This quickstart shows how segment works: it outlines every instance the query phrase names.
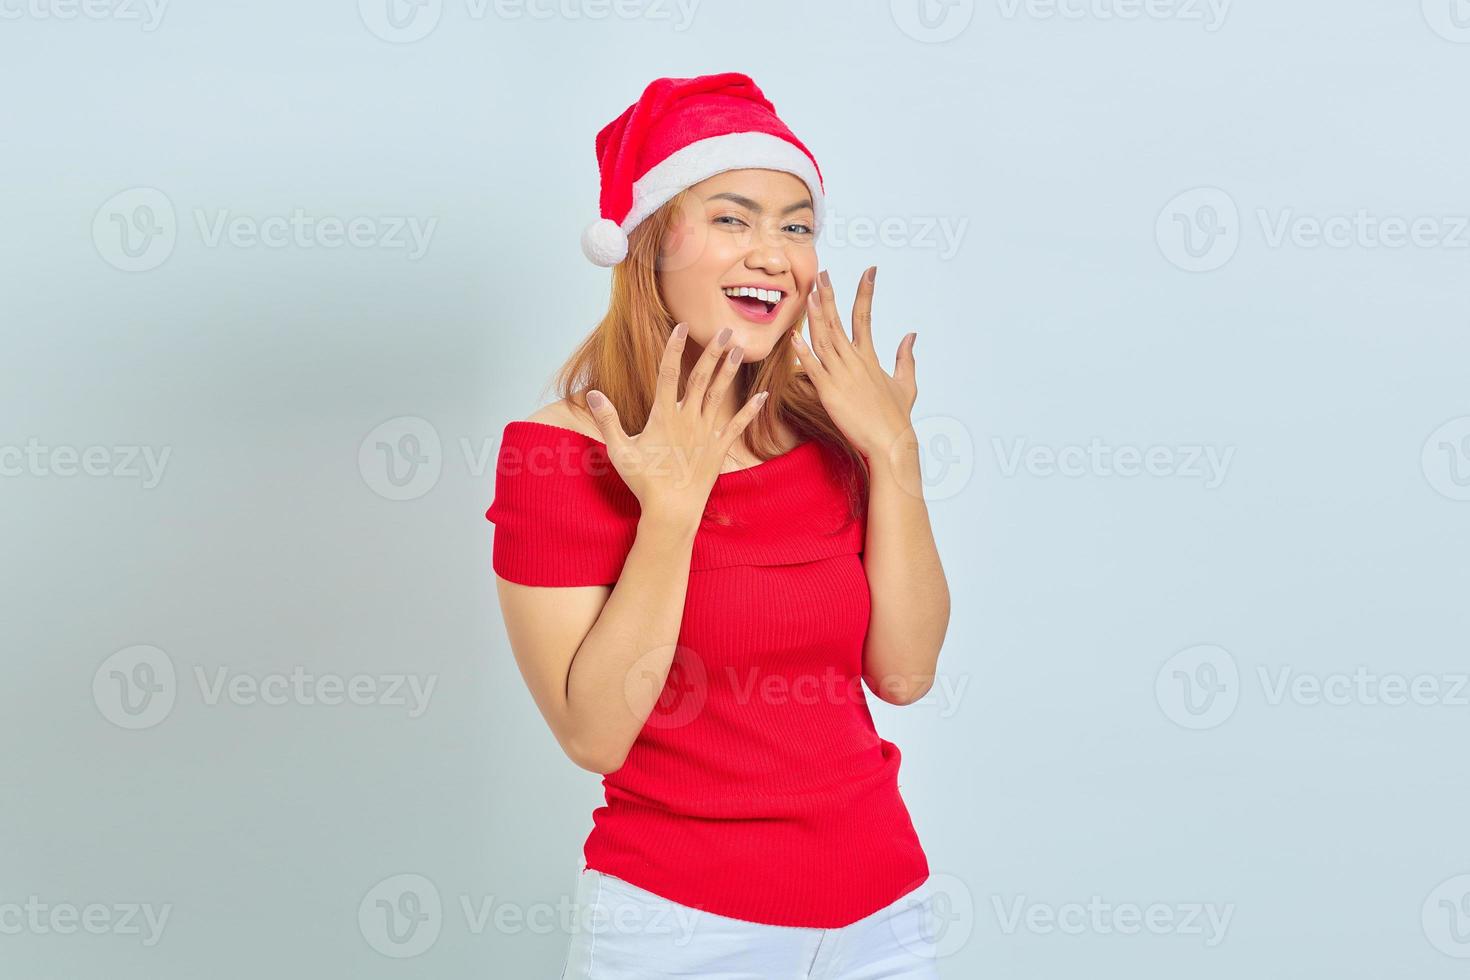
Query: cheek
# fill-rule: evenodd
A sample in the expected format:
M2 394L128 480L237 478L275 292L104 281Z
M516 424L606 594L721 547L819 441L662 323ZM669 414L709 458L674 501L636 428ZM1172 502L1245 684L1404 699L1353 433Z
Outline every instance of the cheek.
M666 233L660 258L659 285L665 304L675 319L688 322L692 329L708 320L711 298L720 279L721 269L714 267L717 260L710 252L708 232L699 223L675 222Z
M702 223L683 218L675 221L666 232L661 248L660 261L661 270L666 273L686 272L696 269L707 256L709 249L709 231Z
M814 250L808 249L802 249L792 257L792 268L793 274L797 281L798 287L808 292L815 286L820 266L819 260Z
M819 268L818 260L814 252L805 251L799 255L792 258L792 271L799 293L792 297L794 301L792 310L791 321L793 325L806 311L807 296L816 285Z

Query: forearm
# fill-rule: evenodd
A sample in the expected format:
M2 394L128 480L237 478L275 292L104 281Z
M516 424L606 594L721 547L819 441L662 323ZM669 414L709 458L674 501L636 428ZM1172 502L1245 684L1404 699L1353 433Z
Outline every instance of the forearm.
M904 705L924 695L932 685L950 614L950 596L922 492L922 477L917 440L911 430L892 453L869 459L870 484L864 559L871 597L870 623L864 649L864 678L870 689L885 701Z
M682 620L697 522L644 513L618 581L598 617L572 659L567 679L567 708L579 753L606 773L618 769L644 725L663 688L673 658Z

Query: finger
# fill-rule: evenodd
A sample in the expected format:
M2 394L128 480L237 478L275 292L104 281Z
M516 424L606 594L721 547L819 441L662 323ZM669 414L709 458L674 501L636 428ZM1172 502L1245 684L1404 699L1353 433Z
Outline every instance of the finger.
M825 368L828 358L835 359L837 355L834 349L827 320L821 305L818 292L815 288L807 297L807 315L811 336L808 348L822 361Z
M896 353L893 375L894 379L902 384L910 392L916 391L916 364L913 352L913 348L916 341L916 332L910 332L900 344Z
M762 391L752 396L720 433L720 447L722 456L729 451L756 417L770 392Z
M730 327L726 327L709 343L691 370L683 401L684 405L692 405L696 413L703 413L706 391L733 332Z
M655 395L655 406L660 408L664 413L671 413L677 408L677 396L678 382L681 374L682 358L687 336L687 325L681 322L675 326L666 344L660 363Z
M736 345L731 347L721 361L721 365L705 399L704 411L711 418L717 418L719 409L733 381L743 357L743 347Z
M596 389L589 389L586 394L587 406L608 450L610 457L626 448L628 438L621 425L617 411L608 398Z
M838 356L842 356L853 347L848 338L845 328L838 314L835 299L835 294L828 272L824 270L819 275L818 295L821 303L821 311L830 332L830 340Z
M867 269L859 282L852 310L851 320L853 345L856 349L869 353L874 351L871 328L871 307L876 275L876 265Z
M802 368L814 382L825 381L825 369L803 337L795 329L791 330L792 344Z

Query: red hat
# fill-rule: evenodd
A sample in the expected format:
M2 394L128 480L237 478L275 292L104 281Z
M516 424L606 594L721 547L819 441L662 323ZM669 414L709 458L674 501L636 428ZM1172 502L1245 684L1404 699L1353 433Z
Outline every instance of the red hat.
M723 171L746 168L772 169L790 173L805 181L812 196L818 231L824 214L822 177L813 155L776 115L773 105L747 75L731 72L687 78L658 78L647 86L639 99L596 135L596 150L601 178L600 218L585 229L581 238L583 253L598 266L612 266L626 257L629 232L684 188Z

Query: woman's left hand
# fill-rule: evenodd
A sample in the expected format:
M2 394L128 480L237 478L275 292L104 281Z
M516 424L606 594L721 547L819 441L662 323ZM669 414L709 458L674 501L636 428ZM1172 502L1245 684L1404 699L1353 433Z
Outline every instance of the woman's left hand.
M901 441L914 436L910 416L917 394L913 348L917 332L908 333L898 346L892 375L879 364L871 337L871 306L877 267L870 267L861 279L852 308L852 336L850 340L836 311L834 293L827 272L821 272L819 287L807 296L808 321L812 334L811 346L793 329L793 342L800 364L813 381L824 408L855 449L870 460L875 456L886 457Z

